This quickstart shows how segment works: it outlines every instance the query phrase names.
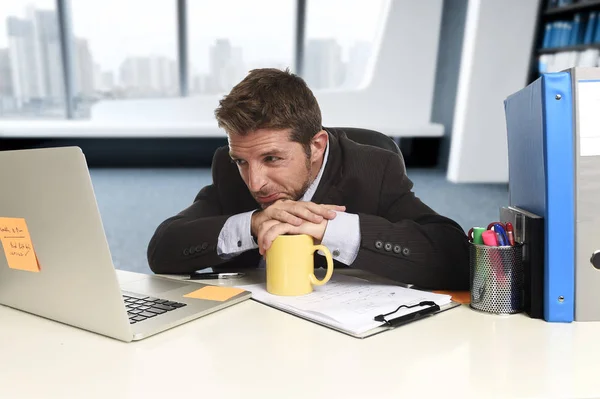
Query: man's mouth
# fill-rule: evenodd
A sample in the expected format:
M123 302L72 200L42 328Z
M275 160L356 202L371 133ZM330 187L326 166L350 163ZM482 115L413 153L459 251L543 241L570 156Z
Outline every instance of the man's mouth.
M257 196L256 198L260 203L264 204L273 202L277 200L279 196L279 193L275 193L268 196Z

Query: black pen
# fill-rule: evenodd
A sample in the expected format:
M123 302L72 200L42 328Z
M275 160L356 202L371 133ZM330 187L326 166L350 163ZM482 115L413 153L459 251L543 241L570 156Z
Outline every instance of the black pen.
M240 278L244 276L244 273L194 273L189 275L189 277L185 280L195 280L216 279L229 279Z

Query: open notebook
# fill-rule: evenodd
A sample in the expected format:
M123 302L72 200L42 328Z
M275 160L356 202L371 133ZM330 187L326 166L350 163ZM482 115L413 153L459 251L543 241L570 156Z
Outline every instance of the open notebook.
M451 296L397 286L370 282L366 280L349 276L335 274L325 286L317 286L312 293L303 296L289 297L272 295L266 291L265 283L246 285L240 287L252 292L252 299L281 310L358 338L364 338L389 329L459 305L451 300ZM384 317L388 322L374 320L375 316L393 313ZM409 308L403 307L394 312L400 305L413 306ZM417 306L423 302L431 302L424 306Z

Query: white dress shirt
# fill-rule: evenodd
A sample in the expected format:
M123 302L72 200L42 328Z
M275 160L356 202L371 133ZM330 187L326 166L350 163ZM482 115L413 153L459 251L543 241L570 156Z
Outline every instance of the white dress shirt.
M350 266L357 256L360 245L359 215L345 212L336 212L336 217L328 221L324 235L321 243L329 249L333 258L346 265ZM251 234L251 217L255 210L231 216L225 223L219 235L217 249L217 254L224 258L230 258L248 250L258 248ZM327 162L329 153L329 142L327 144L323 163L316 178L299 201L310 201L317 189Z

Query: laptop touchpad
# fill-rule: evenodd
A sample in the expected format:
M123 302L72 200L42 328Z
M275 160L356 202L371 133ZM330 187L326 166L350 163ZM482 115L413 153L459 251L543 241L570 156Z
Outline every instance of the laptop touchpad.
M178 289L189 286L189 284L155 278L149 277L120 285L122 289L129 292L150 295L157 295L169 291Z

